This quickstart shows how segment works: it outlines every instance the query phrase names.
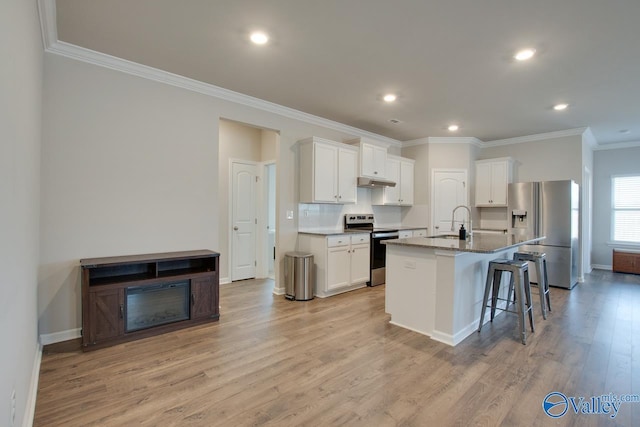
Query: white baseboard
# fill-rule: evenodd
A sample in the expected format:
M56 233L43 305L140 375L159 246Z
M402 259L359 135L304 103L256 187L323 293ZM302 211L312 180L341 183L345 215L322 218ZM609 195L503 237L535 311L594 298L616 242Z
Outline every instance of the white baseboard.
M605 270L612 270L612 265L608 265L592 264L592 266L590 266L594 269Z
M81 328L74 329L48 334L40 334L40 344L44 346L45 345L61 342L82 337L81 336Z
M273 294L276 295L284 295L285 293L285 288L283 287L275 287L274 285Z
M228 277L224 277L226 278L221 278L219 279L219 283L220 285L229 284L231 283L231 279Z
M39 374L42 356L43 345L41 343L37 343L37 347L32 371L31 378L23 420L23 427L31 427L33 424L39 380Z

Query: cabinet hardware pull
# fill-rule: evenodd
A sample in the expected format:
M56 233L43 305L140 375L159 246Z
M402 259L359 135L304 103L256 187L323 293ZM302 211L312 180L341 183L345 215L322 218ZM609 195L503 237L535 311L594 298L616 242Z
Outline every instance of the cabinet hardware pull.
M123 304L120 304L119 308L120 310L120 318L123 319L124 319L124 313Z
M195 297L194 293L191 293L191 304L194 305L195 305Z

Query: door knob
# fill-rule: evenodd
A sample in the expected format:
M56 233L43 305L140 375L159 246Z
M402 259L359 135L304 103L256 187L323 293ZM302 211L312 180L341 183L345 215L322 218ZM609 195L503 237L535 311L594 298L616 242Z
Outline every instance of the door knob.
M236 226L234 226L233 229L234 231L238 231L239 228Z

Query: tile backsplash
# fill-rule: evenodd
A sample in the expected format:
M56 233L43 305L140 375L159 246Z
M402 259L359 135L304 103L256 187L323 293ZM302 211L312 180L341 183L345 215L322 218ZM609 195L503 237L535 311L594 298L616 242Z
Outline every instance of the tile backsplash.
M400 225L402 220L402 208L395 206L371 206L371 190L364 188L357 188L357 203L344 205L334 204L298 204L298 229L303 230L326 229L342 229L344 215L350 213L373 213L377 226Z

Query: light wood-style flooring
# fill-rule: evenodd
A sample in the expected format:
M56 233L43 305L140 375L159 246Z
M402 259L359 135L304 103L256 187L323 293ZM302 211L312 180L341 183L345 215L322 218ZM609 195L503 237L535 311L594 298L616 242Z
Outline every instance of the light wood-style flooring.
M296 303L272 294L272 281L245 281L221 286L221 321L87 353L80 352L78 340L46 347L42 359L34 426L43 426L337 426L468 426L472 425L539 426L640 425L640 403L623 403L617 416L574 414L572 410L554 421L542 411L542 399L553 390L575 397L640 393L640 276L616 274L596 270L572 291L552 288L552 311L545 322L536 308L536 333L529 336L526 347L519 342L515 315L504 314L454 348L437 342L419 334L389 324L384 309L384 286L362 289L330 298Z

